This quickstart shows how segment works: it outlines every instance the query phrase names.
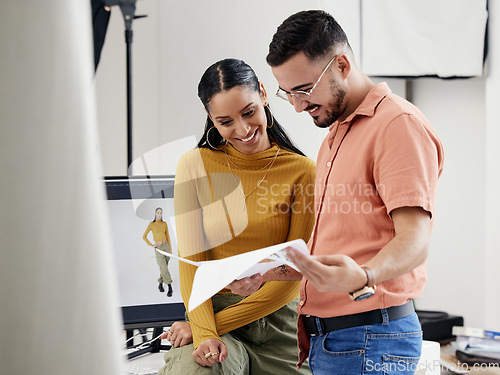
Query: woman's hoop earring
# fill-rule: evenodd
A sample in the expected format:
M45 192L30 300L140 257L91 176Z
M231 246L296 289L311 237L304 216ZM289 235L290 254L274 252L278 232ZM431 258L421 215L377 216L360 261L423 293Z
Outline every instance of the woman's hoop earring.
M211 130L215 128L215 126L212 126L207 132L206 136L206 140L210 147L217 150L218 149L222 149L219 147L215 147L210 143L209 138L209 134ZM226 145L228 141L223 138L225 141L226 142L222 145Z
M270 108L269 105L264 106L268 109L271 117L271 126L267 125L267 129L268 127L269 129L273 127L274 125L274 117Z

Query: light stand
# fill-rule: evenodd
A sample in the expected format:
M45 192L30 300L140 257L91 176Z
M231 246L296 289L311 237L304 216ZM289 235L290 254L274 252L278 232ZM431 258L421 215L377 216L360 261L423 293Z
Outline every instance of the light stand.
M102 0L104 4L110 7L116 5L120 7L124 18L125 26L126 57L127 94L127 175L130 175L130 167L133 161L132 146L133 133L132 120L132 70L131 66L132 58L131 50L133 35L132 26L132 22L134 19L146 17L145 15L135 16L136 2L138 0Z

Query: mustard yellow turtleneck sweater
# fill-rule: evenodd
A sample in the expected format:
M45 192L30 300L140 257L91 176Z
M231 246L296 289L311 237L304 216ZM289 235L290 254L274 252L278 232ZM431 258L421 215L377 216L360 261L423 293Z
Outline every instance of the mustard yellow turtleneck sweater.
M314 222L314 195L315 163L307 158L279 147L273 143L270 149L256 154L248 155L241 153L228 144L223 151L213 151L206 148L196 149L183 155L177 166L174 196L176 228L179 254L195 261L219 259L300 238L308 241ZM299 292L300 281L271 281L266 283L255 293L215 314L210 299L189 313L195 349L202 342L211 338L219 339L221 335L272 313L296 298ZM180 261L179 265L181 293L186 307L189 301L196 267ZM229 293L227 289L219 293ZM241 190L247 195L246 200Z
M154 245L148 240L147 236L151 230L153 233L153 238L155 242L161 242L167 241L171 249L171 244L168 229L167 223L163 221L154 221L150 222L143 236L144 241L150 246Z

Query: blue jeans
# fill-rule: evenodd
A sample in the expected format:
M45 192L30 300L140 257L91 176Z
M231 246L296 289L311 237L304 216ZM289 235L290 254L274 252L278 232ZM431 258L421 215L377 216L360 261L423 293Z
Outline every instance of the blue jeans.
M349 328L330 332L311 337L310 342L309 365L314 375L334 375L381 374L386 375L399 374L412 374L416 371L421 353L422 341L422 333L420 324L416 313L393 321L388 321L386 310L380 309L384 318L384 323Z

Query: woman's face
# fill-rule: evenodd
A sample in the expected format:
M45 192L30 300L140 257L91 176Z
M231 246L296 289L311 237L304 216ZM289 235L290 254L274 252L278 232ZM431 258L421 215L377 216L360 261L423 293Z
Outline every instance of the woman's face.
M267 97L264 88L261 83L261 93L257 92L246 86L237 86L214 95L208 105L210 116L221 136L231 143L234 148L244 154L254 154L265 150L271 147L267 132L267 120L264 107L267 103Z
M164 212L160 209L159 209L155 211L155 217L157 221L162 220L162 212Z

